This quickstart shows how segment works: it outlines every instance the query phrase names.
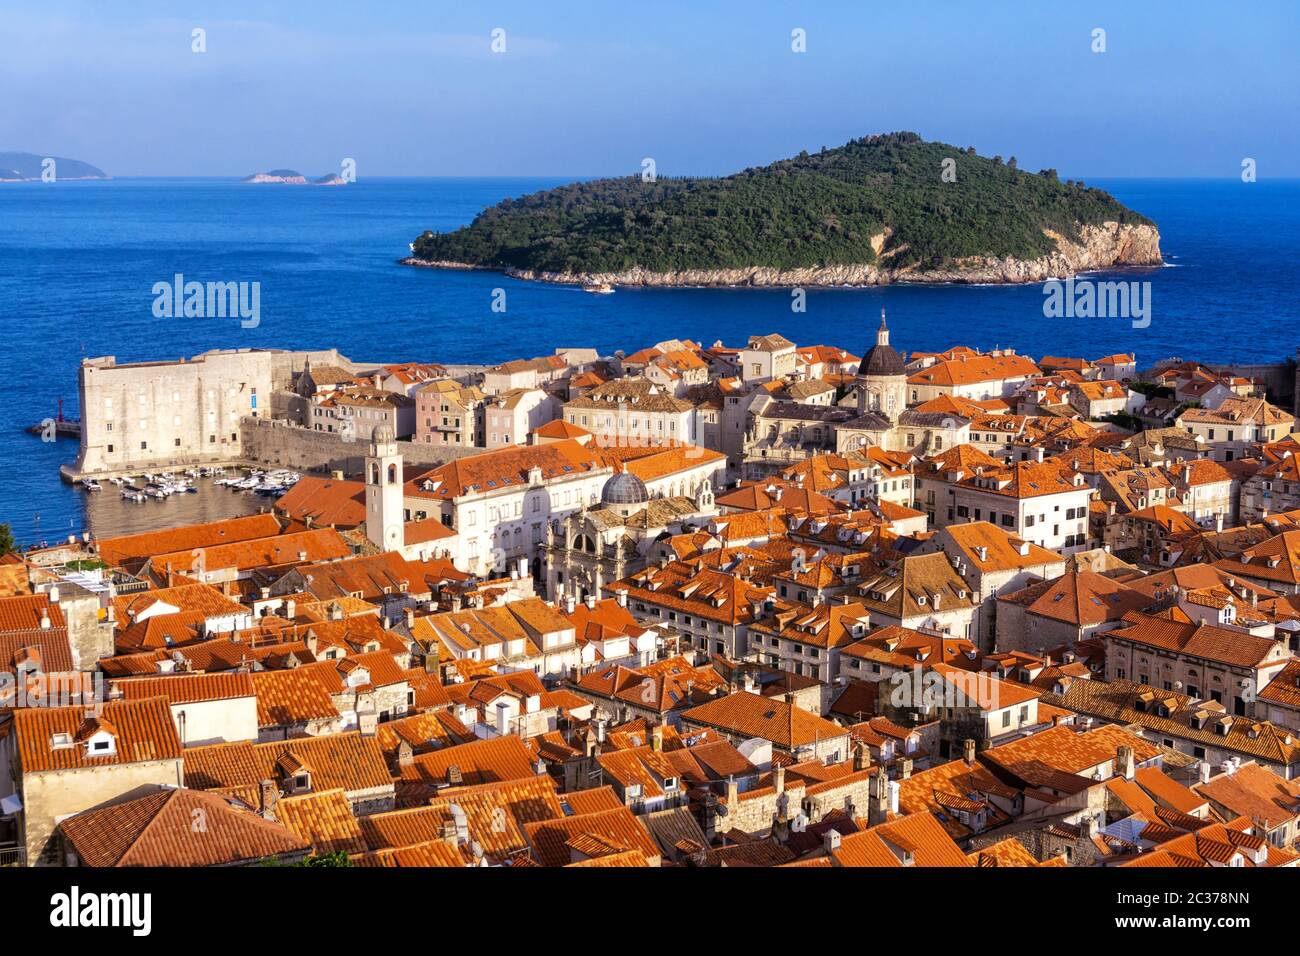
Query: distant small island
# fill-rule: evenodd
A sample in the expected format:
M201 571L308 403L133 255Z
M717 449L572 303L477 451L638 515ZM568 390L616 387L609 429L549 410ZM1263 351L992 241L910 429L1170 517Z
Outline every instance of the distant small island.
M447 233L424 232L413 243L404 264L440 268L498 270L519 278L580 285L829 287L878 285L899 282L994 283L1035 282L1118 266L1154 265L1162 262L1157 225L1101 190L1058 178L1056 171L1024 172L1012 158L978 156L973 149L926 141L913 132L870 136L720 178L628 177L577 183L503 202L480 213L470 225Z
M0 152L0 182L25 182L40 181L45 168L45 160L52 159L54 163L54 180L105 180L111 178L99 168L79 160L22 152Z
M344 185L347 181L342 176L332 173L316 178L310 178L295 170L289 169L277 169L268 171L256 173L242 179L241 183L266 184L323 185Z

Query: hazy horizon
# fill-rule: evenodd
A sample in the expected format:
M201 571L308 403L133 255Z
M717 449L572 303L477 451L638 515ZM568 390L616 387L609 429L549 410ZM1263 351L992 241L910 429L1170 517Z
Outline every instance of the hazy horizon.
M883 9L834 0L809 10L760 1L721 9L668 0L651 9L614 3L572 2L545 7L512 0L464 10L450 5L394 3L370 9L330 0L308 6L235 0L222 4L141 0L128 8L101 7L89 0L53 0L38 7L8 10L0 40L0 77L8 96L0 127L0 149L79 158L116 177L229 177L280 167L320 176L355 158L358 176L583 178L637 173L643 158L654 157L659 175L721 175L874 133L908 130L986 155L1014 156L1026 171L1052 166L1067 178L1233 178L1246 157L1256 160L1259 178L1300 177L1300 71L1290 46L1300 24L1300 5L1268 0L1242 12L1209 2L1039 4L1025 0ZM504 30L504 52L492 52L493 30ZM792 51L793 30L803 30L805 52ZM1096 29L1105 30L1105 52L1094 52ZM195 29L203 30L203 53L193 52Z

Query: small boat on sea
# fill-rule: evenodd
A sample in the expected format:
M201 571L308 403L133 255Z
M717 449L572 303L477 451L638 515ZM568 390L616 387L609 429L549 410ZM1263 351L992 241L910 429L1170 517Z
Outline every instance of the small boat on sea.
M582 291L593 294L604 295L612 294L615 290L613 286L608 283L600 282L602 283L587 283L582 286Z
M143 503L146 499L144 494L138 491L130 490L123 490L120 494L123 499L138 503Z
M102 491L102 486L98 480L94 479L87 479L83 480L83 488L89 492L97 492Z

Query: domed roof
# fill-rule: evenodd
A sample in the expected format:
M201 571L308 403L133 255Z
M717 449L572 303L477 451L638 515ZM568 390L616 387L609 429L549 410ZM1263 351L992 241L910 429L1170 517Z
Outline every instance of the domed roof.
M395 434L393 428L384 422L374 427L372 433L372 442L376 444L389 444L395 442Z
M882 309L881 323L877 335L877 343L865 353L858 370L858 376L900 376L905 374L904 363L901 354L889 344L889 334L885 319L885 314Z
M649 501L649 493L643 481L635 475L627 471L619 471L608 479L602 489L601 499L603 504L610 505L622 505L641 504Z

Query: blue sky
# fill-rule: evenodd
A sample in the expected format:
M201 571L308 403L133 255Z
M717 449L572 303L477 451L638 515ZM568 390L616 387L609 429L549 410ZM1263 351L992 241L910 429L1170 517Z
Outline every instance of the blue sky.
M1022 168L1057 167L1063 176L1237 176L1243 156L1257 159L1260 178L1300 175L1300 5L1290 0L1244 4L1192 0L908 2L765 3L760 0L456 2L197 2L141 0L119 3L0 0L0 148L82 158L116 175L237 175L282 165L320 175L353 156L360 175L598 175L637 172L643 157L654 157L661 175L723 173L874 132L905 129L989 154L1016 155ZM489 45L493 28L505 29L506 53L494 55ZM191 30L207 30L207 53L191 53ZM791 30L806 30L807 53L791 53ZM1106 53L1092 52L1092 30L1106 30Z

